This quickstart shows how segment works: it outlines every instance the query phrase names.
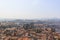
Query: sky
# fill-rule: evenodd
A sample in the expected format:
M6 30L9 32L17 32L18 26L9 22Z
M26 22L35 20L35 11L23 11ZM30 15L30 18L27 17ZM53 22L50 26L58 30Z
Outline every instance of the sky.
M0 0L0 18L10 18L23 19L33 19L38 18L36 19L45 18L60 18L60 0Z

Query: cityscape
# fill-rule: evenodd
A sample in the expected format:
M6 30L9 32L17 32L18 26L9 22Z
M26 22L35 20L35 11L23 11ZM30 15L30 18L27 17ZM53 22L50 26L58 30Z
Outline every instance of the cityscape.
M0 40L60 40L60 0L0 0Z
M0 22L0 40L60 40L60 31L57 30L55 29L59 29L60 27L57 24L60 23L59 21L57 24L54 23L57 22L57 21L54 22L53 20L53 23L52 22L48 22L48 21L41 21L41 20L21 20L22 19L12 20L12 21L2 21ZM57 26L56 26L57 25Z

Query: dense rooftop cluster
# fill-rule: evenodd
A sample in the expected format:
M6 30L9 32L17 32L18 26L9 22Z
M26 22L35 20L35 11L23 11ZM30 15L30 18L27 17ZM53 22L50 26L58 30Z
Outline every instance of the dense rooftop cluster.
M1 21L0 26L0 40L60 40L60 33L58 32L56 32L55 28L51 27L46 27L49 25L43 24L36 24L32 23L28 24L23 24L13 23L11 22L3 23Z

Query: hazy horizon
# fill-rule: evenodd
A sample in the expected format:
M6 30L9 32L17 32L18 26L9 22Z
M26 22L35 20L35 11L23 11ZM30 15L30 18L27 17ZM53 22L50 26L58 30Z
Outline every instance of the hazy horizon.
M8 18L21 19L34 19L47 18L60 18L60 0L0 0L0 18Z

